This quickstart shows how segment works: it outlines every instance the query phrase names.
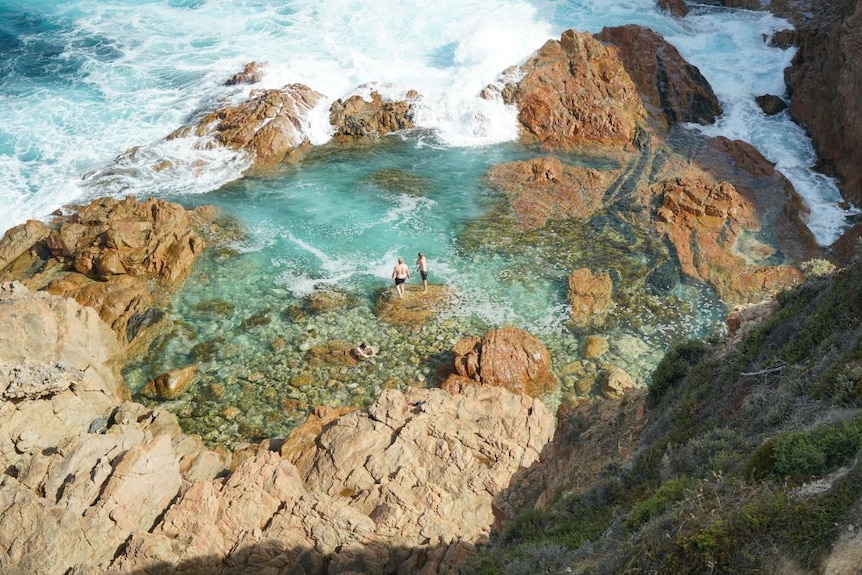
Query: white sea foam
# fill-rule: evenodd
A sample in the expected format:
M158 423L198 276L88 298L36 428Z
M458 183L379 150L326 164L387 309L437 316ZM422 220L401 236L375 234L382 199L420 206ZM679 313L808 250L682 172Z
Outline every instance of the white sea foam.
M264 63L265 76L259 87L280 87L289 83L303 83L327 96L310 116L304 131L314 144L326 143L331 133L327 111L329 103L370 82L393 97L402 97L411 89L421 94L414 121L434 137L423 137L422 145L480 146L516 138L515 110L494 99L483 99L479 94L508 67L519 64L548 39L569 27L597 32L603 26L636 22L658 30L705 73L719 95L727 113L711 131L753 143L789 177L812 209L810 224L822 244L831 241L846 224L846 213L836 207L837 192L832 181L813 174L809 140L801 132L788 141L793 125L786 117L766 120L751 105L752 94L784 92L782 70L793 54L764 45L761 35L787 25L761 12L699 10L680 22L656 11L653 0L441 0L437 2L352 0L207 0L168 0L142 4L128 0L88 2L57 0L27 3L37 23L45 21L44 33L36 26L26 32L28 47L46 43L61 51L35 60L39 73L4 78L0 92L0 201L4 205L1 226L7 228L32 217L41 218L60 206L105 191L143 196L196 193L212 190L240 176L247 162L228 153L203 153L191 138L163 143L159 140L203 110L225 101L236 102L248 95L249 86L225 87L223 81L252 59ZM141 146L136 155L117 166L113 159L134 146ZM21 11L19 2L0 0L0 7Z

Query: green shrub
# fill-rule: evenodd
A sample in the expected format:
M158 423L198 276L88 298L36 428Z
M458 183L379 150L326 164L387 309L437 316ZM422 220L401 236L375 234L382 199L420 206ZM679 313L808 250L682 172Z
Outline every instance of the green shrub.
M668 352L660 362L652 374L647 401L648 407L655 407L668 390L677 385L688 373L691 367L703 358L709 348L700 340L692 340L677 346Z
M779 477L787 477L795 481L804 481L812 477L820 476L852 460L862 446L862 416L858 416L854 419L834 425L824 424L806 432L786 435L775 438L771 446L772 474Z
M691 479L684 477L667 481L661 485L657 491L652 496L636 505L631 511L626 519L625 526L630 530L635 530L645 523L663 513L676 502L684 499L691 484Z

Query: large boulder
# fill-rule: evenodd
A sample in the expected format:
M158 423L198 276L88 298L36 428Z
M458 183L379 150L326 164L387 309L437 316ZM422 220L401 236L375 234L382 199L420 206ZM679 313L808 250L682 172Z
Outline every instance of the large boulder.
M507 86L503 91L505 102L517 105L519 120L524 129L546 149L574 149L588 145L622 147L635 142L639 124L646 119L646 113L637 88L623 66L616 48L603 44L589 34L567 29L558 41L550 40L520 67L521 79L515 84Z
M443 387L452 392L463 391L465 379L485 385L502 387L515 393L519 393L538 398L543 397L552 391L558 384L558 379L551 369L550 355L545 346L536 338L523 329L511 327L489 330L482 338L470 337L460 340L453 349L455 372L456 377L444 382Z
M656 32L637 24L605 28L596 36L604 42L608 42L616 47L623 65L637 87L643 102L652 119L660 126L668 127L678 123L712 124L722 112L721 105L708 82L696 67L684 60L677 50Z
M208 138L210 145L219 145L235 150L243 150L251 154L255 166L263 169L272 168L284 160L293 152L309 143L305 128L309 121L309 114L325 96L302 84L289 84L280 89L253 89L246 100L238 104L218 109L206 115L194 125L181 128L168 136L169 140L194 134L199 137Z
M413 101L396 101L385 99L376 91L372 91L368 100L360 95L355 95L345 100L336 100L330 107L330 123L335 127L335 133L333 137L335 141L346 142L376 138L396 131L413 128L412 113ZM417 95L411 94L411 100L415 99Z

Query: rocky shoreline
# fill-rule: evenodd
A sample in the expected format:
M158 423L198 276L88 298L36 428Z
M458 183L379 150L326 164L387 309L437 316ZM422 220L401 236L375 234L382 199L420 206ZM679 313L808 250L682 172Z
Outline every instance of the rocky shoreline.
M207 448L200 436L183 433L175 414L131 402L118 367L159 334L164 302L180 287L207 243L237 233L210 208L187 210L169 202L102 199L59 215L51 223L27 222L8 231L0 247L0 457L5 471L0 481L0 571L4 573L455 573L494 530L524 509L545 505L559 490L583 489L606 463L624 464L640 445L644 396L624 370L599 360L607 345L597 334L613 301L636 297L655 268L674 260L684 276L711 286L728 304L744 307L802 282L802 262L818 256L846 263L860 225L852 228L831 255L817 247L801 219L805 208L789 184L755 149L743 143L700 137L681 129L679 122L712 122L721 109L705 80L656 34L630 25L592 36L571 30L542 47L521 68L517 83L505 79L487 89L518 106L524 141L537 146L536 159L496 167L488 177L503 192L512 212L500 226L521 233L548 234L563 207L565 221L586 222L598 211L625 224L630 236L663 245L664 254L646 274L572 265L568 288L573 322L584 330L583 377L566 377L571 366L551 366L546 347L518 328L461 335L443 389L380 385L379 396L363 410L319 409L283 441L266 441L235 452ZM309 151L294 128L317 96L311 88L295 85L272 91L253 91L246 103L210 113L197 125L178 130L214 134L213 144L247 149L261 171ZM860 201L847 137L858 141L862 128L838 141L816 109L824 95L812 96L810 58L788 71L792 114L811 130L825 160L835 167L848 201ZM339 132L334 145L368 144L384 133L410 128L410 101L387 102L378 97L340 102L330 112ZM803 55L831 54L860 31L849 1L818 18L795 19ZM588 378L588 391L611 399L565 406L557 418L538 397ZM602 172L567 165L541 152L574 150L615 158L619 167ZM165 398L195 374L193 369L153 382L152 393ZM852 126L857 112L846 98L837 98L834 110ZM348 352L327 341L325 357L349 361ZM591 424L587 430L571 429L573 408ZM746 330L744 312L729 319L732 334ZM397 323L399 311L381 302L376 312ZM254 82L258 72L252 67L236 80ZM445 305L446 293L417 312ZM786 2L781 10L802 10L804 3ZM573 472L577 456L591 461ZM492 240L506 242L505 228ZM839 72L820 67L828 79Z

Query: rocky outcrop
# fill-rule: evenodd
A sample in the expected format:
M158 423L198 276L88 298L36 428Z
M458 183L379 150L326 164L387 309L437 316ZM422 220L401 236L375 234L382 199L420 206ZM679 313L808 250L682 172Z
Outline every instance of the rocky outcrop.
M220 145L231 149L247 151L253 158L255 167L262 169L272 168L303 146L309 144L306 130L311 110L323 99L323 95L302 84L290 84L280 89L252 90L247 100L235 105L219 109L206 115L194 125L181 128L167 138L185 137L191 134L209 139L210 145Z
M469 386L456 396L439 389L386 390L366 411L324 411L298 436L283 443L281 455L264 442L224 477L231 457L205 449L199 437L183 435L173 414L123 400L113 363L120 348L113 333L92 309L44 292L31 292L19 283L0 284L0 464L5 471L0 482L0 573L138 573L150 570L204 571L221 573L264 572L271 566L311 574L338 573L455 572L475 546L486 541L497 516L492 499L509 485L514 475L535 463L554 433L554 417L539 401L492 386Z
M617 48L622 64L637 87L644 105L655 125L666 129L679 123L712 124L723 111L713 89L697 68L684 60L677 50L662 37L650 29L636 25L604 28L597 36L601 41L612 44Z
M10 266L24 254L49 235L50 229L42 222L35 220L28 220L27 222L13 227L6 231L3 238L0 242L0 270L3 270ZM12 273L17 273L24 270L17 269Z
M551 392L558 385L558 379L551 369L550 354L539 340L524 330L512 327L489 330L483 337L469 337L461 340L453 347L455 375L449 379L441 386L454 394L472 386L467 383L477 382L483 385L502 387L516 393L521 393L533 397L540 398Z
M590 35L567 29L558 41L550 40L520 67L522 77L516 84L507 86L503 91L504 101L517 105L519 121L528 134L547 149L574 149L588 145L601 145L619 148L636 142L638 124L647 118L637 89L622 64L617 50L600 42Z
M858 146L862 138L862 100L858 97L862 86L862 8L856 0L840 0L826 4L784 1L770 3L769 9L791 20L797 28L789 38L799 48L785 76L791 98L789 110L794 119L808 130L825 172L836 175L845 198L862 205L862 147Z
M412 101L418 96L414 93L410 94L407 101L398 101L386 100L376 91L371 91L369 101L359 95L352 96L346 100L336 100L330 107L330 122L335 129L333 139L337 142L352 142L377 138L386 134L415 127L412 120Z
M516 217L517 224L524 229L540 228L546 225L549 219L586 219L601 207L605 190L610 186L617 174L614 170L599 170L566 164L553 157L543 157L521 162L515 162L495 165L488 171L488 178L491 183L506 194Z
M205 207L189 212L179 205L151 198L143 203L129 196L122 200L107 198L97 199L68 216L57 216L51 225L28 223L10 230L0 244L0 253L16 255L0 272L0 280L19 279L32 290L45 290L55 295L73 297L81 304L94 308L119 336L121 342L130 342L146 328L159 320L163 314L155 303L159 295L172 291L184 281L204 246L198 230L211 226L217 214Z
M715 184L701 180L678 179L661 183L653 191L662 198L662 205L658 210L657 227L673 244L683 272L688 276L711 284L723 300L731 304L763 300L785 286L800 282L803 278L799 268L788 266L752 265L744 255L748 251L751 260L767 260L774 249L758 242L748 234L761 228L751 203L739 194L732 185L726 182Z

